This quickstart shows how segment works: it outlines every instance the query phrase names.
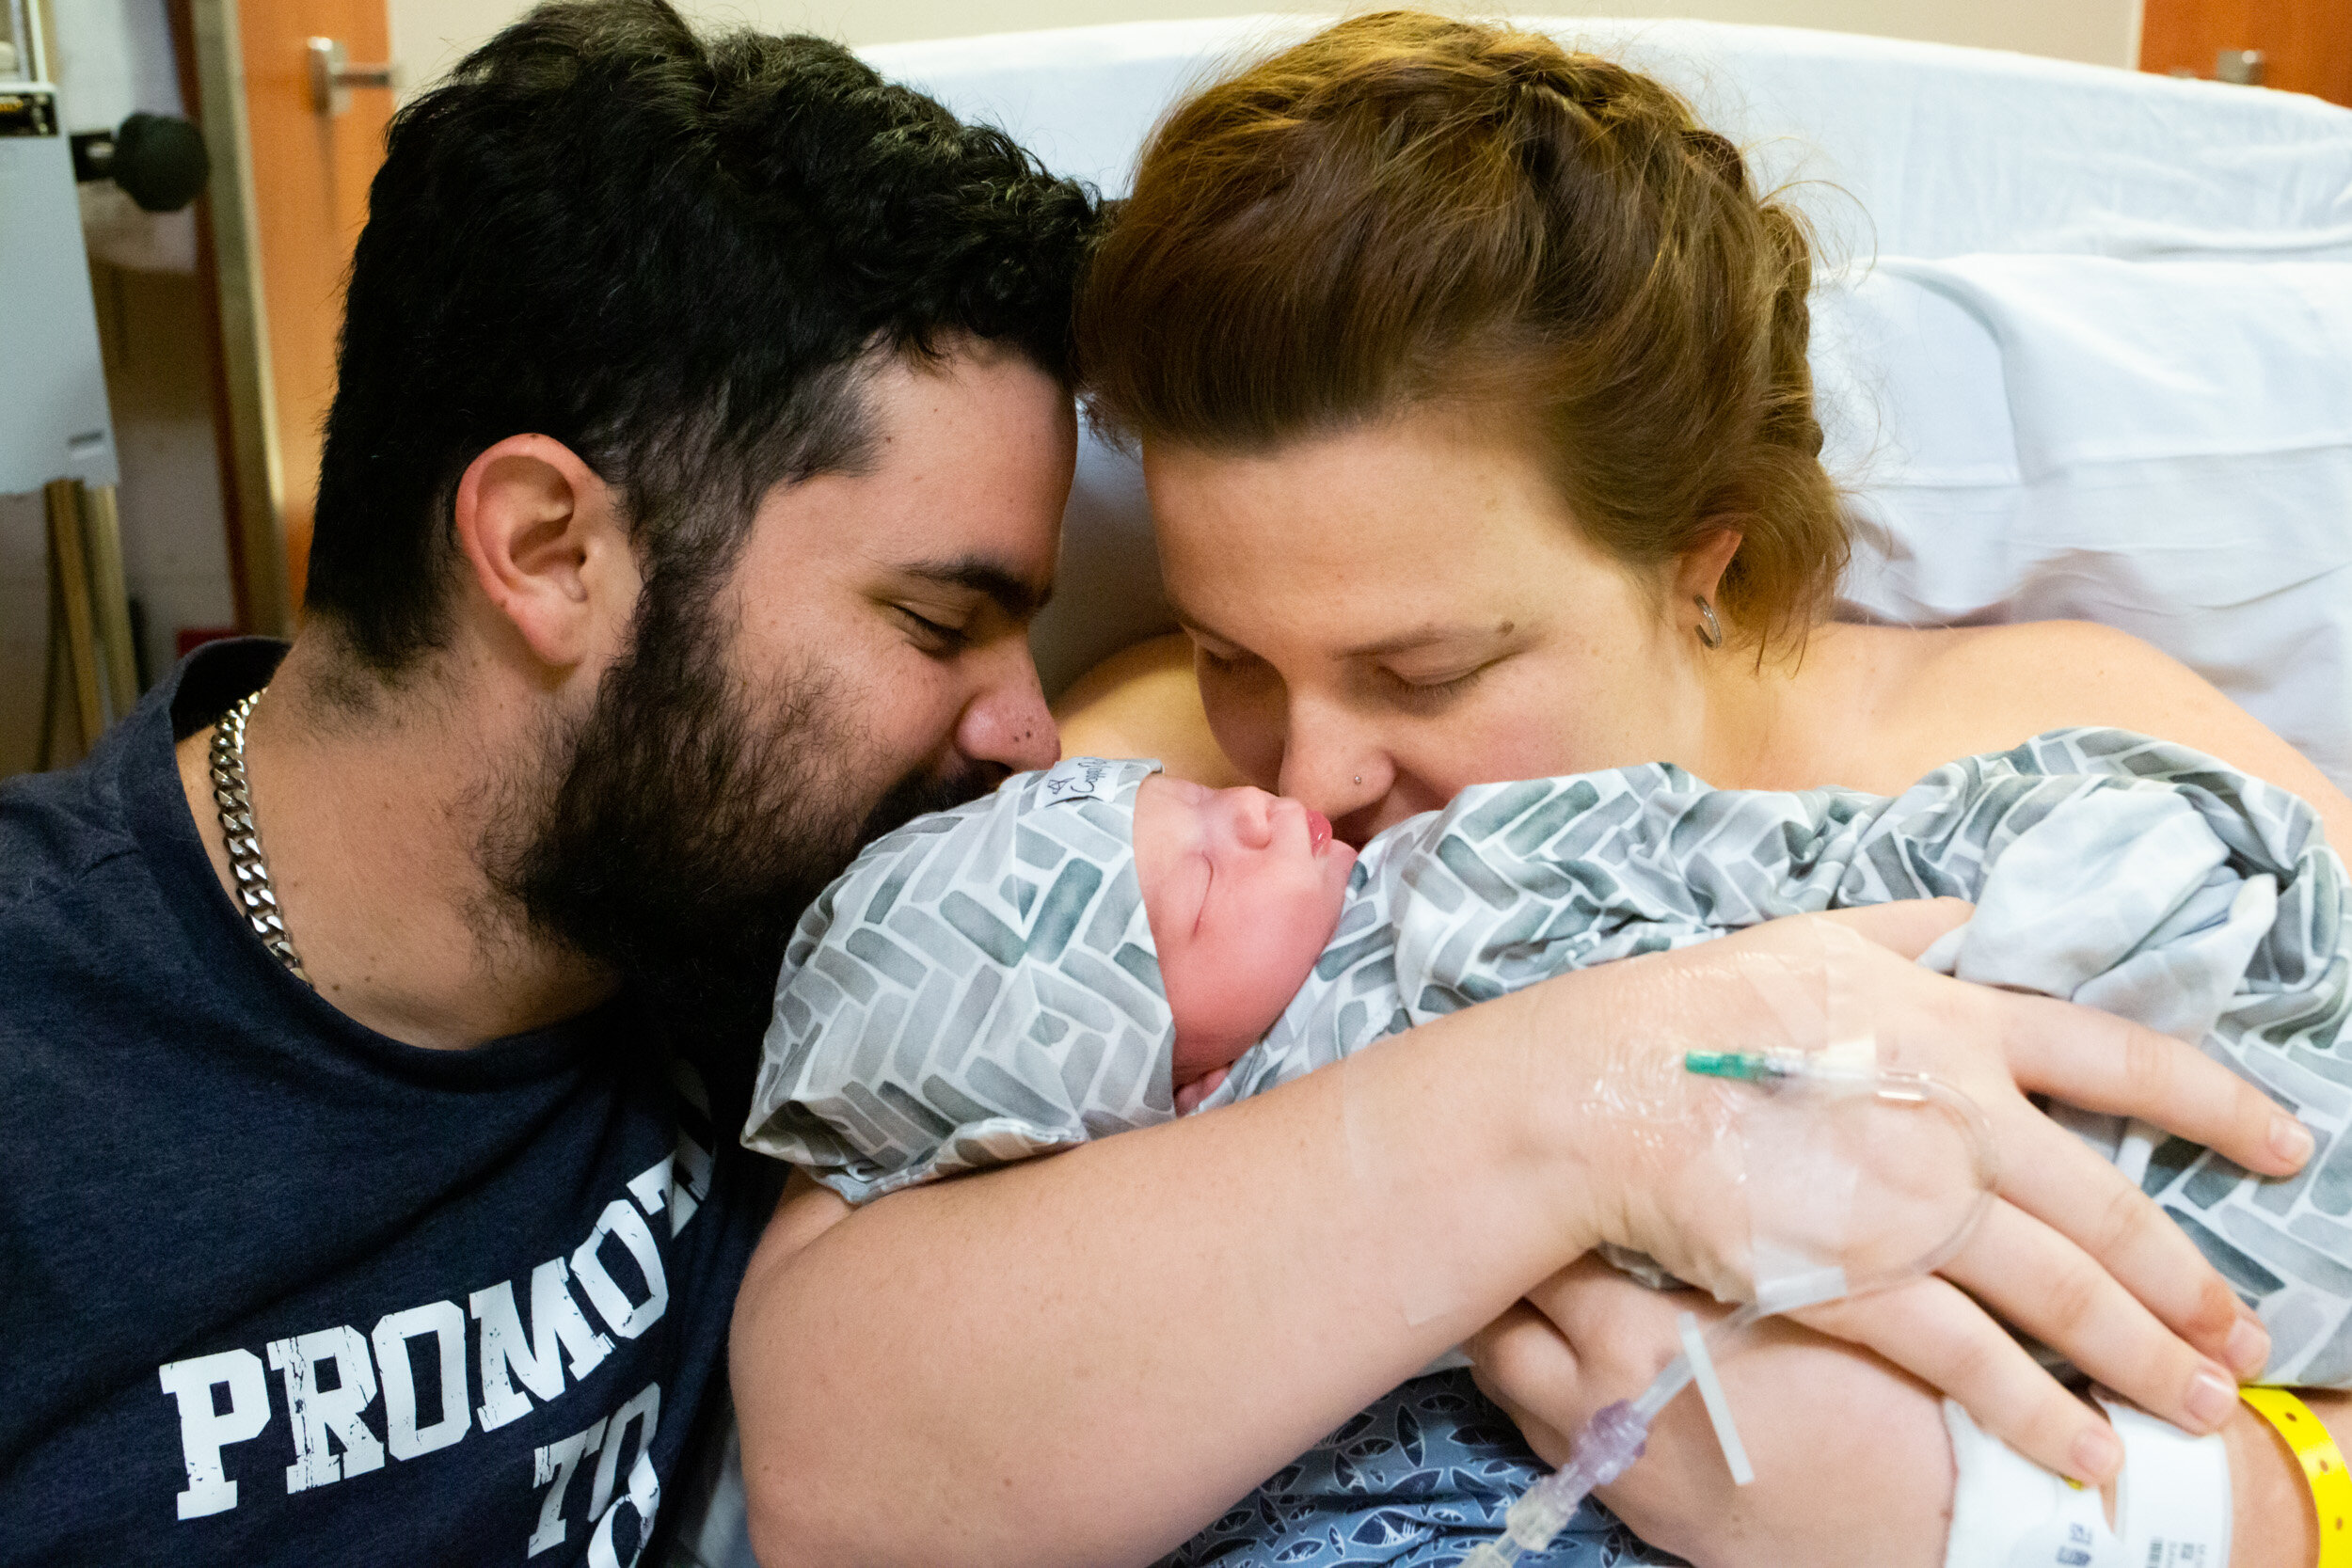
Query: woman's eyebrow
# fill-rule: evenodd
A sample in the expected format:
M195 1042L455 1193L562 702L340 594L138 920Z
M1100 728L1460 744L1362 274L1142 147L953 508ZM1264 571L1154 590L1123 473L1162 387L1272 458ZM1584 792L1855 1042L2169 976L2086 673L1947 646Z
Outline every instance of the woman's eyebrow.
M1349 658L1378 657L1437 645L1486 641L1508 636L1516 629L1516 622L1505 621L1494 626L1453 625L1429 625L1403 633L1349 647L1342 651L1342 657Z

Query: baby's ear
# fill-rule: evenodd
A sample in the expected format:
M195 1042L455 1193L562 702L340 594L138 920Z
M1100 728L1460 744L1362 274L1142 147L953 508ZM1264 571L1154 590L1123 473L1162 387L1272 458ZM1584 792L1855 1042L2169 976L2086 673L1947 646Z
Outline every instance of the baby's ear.
M1177 1088L1175 1092L1175 1108L1179 1116L1189 1115L1222 1085L1230 1074L1230 1066L1216 1068L1193 1083Z

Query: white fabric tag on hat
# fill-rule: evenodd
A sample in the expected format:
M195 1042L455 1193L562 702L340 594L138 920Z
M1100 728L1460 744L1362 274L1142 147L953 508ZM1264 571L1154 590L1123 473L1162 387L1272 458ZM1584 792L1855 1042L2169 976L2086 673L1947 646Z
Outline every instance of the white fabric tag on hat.
M1124 770L1119 762L1091 757L1067 758L1047 771L1038 786L1046 804L1114 796L1124 782ZM1149 764L1153 771L1160 770L1156 758Z

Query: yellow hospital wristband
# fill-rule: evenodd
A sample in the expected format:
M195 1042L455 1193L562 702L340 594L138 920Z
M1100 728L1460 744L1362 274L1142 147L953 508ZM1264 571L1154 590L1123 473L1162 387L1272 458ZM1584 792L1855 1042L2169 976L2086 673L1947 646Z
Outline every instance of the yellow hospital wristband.
M2280 1433L2302 1467L2316 1511L2320 1540L2317 1568L2352 1568L2352 1476L2347 1476L2344 1457L2322 1422L2299 1398L2284 1388L2247 1386L2240 1390L2242 1399Z

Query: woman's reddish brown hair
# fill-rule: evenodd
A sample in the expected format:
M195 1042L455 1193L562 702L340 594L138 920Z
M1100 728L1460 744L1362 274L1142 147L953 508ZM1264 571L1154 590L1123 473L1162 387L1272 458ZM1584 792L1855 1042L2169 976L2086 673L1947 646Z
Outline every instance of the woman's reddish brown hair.
M1099 248L1079 305L1079 359L1099 421L1135 436L1213 451L1260 451L1438 402L1498 407L1527 422L1572 514L1597 545L1637 566L1668 563L1724 528L1743 537L1718 594L1729 627L1759 648L1801 640L1827 607L1849 549L1834 487L1822 467L1806 352L1810 247L1795 214L1752 191L1740 153L1650 77L1524 31L1398 10L1346 20L1199 93L1171 113L1146 148L1134 188Z

